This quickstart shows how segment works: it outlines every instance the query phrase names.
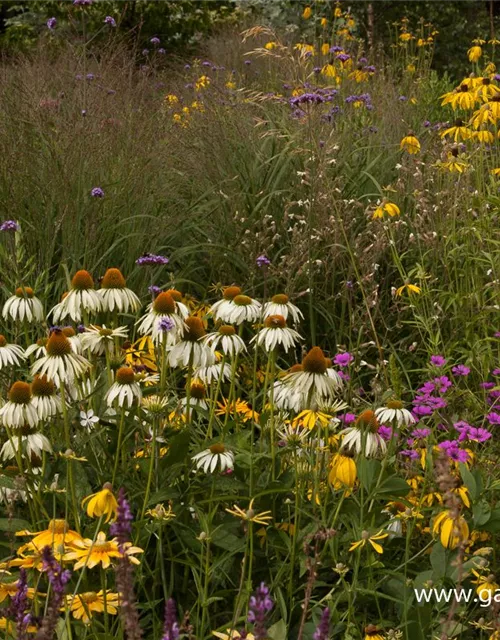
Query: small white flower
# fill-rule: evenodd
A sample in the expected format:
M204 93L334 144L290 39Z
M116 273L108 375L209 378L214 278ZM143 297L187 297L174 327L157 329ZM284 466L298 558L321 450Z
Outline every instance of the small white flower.
M99 422L100 418L94 414L94 412L91 408L88 412L80 411L80 424L89 430L92 430Z
M202 469L206 473L208 472L213 473L219 465L221 473L227 469L233 469L234 463L234 455L231 451L227 450L221 442L213 445L201 452L193 456L192 459L198 470Z
M42 303L34 294L33 290L29 287L20 287L16 289L15 295L11 296L4 304L2 312L4 319L8 319L10 315L12 320L16 321L32 323L33 322L40 322L44 320L44 312Z
M14 344L8 344L6 338L2 335L0 335L0 369L6 366L20 366L21 362L25 359L26 355L22 347Z

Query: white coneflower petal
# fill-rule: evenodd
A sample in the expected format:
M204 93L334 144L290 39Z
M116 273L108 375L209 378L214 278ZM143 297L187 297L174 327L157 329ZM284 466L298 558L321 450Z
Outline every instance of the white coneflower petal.
M15 429L23 427L27 425L34 427L38 424L39 420L37 412L32 402L31 390L29 384L21 381L17 381L11 386L8 396L8 400L0 409L0 423L6 427Z
M203 337L202 341L214 351L221 350L226 356L233 357L242 352L246 352L246 346L242 338L237 334L235 329L230 325L222 325L218 330Z
M363 448L363 439L365 443L364 454L367 458L377 455L379 452L383 454L387 451L387 446L385 440L377 433L366 430L364 431L356 426L351 426L339 432L339 435L343 436L341 445L342 449L353 451L357 454L361 453Z
M252 338L251 342L255 342L262 347L268 352L273 350L280 346L287 352L302 338L295 330L288 328L284 317L280 315L272 315L265 319L265 326Z
M181 309L179 301L177 303L169 292L161 292L147 308L147 313L137 322L138 332L142 335L150 335L156 345L166 339L165 345L169 346L175 344L179 339L185 328L183 318L187 317ZM170 326L170 330L164 331L167 326Z
M47 355L46 348L46 344L49 338L40 338L37 342L27 347L24 353L25 358L28 358L32 356L36 358L40 358Z
M5 303L2 312L3 318L8 319L10 315L13 320L23 322L25 321L29 323L36 322L40 322L44 320L44 312L42 303L34 294L33 290L29 287L19 287L16 291L14 296L11 296Z
M223 444L216 444L203 451L193 456L192 459L198 469L202 469L206 474L209 470L212 474L219 465L221 471L233 468L234 460L234 454L230 451L226 450Z
M208 386L214 381L222 380L229 381L232 376L232 369L230 365L226 363L223 367L222 362L198 368L193 372L193 378L198 379Z
M14 433L13 437L4 443L0 452L0 457L4 460L9 460L15 458L19 448L29 459L33 456L42 457L43 452L52 453L52 447L47 437L40 433L24 429L21 435Z
M195 316L190 316L185 319L185 326L181 341L174 345L168 354L168 358L170 366L174 367L191 365L196 368L203 367L214 364L216 359L213 351L201 340L206 334L202 320Z
M386 407L383 407L376 409L375 414L378 420L383 423L388 422L396 422L397 426L400 427L405 425L407 426L416 422L415 418L409 410L405 409L400 401L389 401Z
M79 354L74 353L73 348L69 340L60 330L53 331L46 345L47 355L35 361L31 369L32 375L38 374L41 376L45 375L58 386L79 377L91 366L89 361Z
M69 316L75 322L79 322L83 319L84 314L93 315L97 314L101 310L102 304L101 299L94 287L94 282L90 273L84 270L80 270L73 275L70 291L63 298L51 311L53 322L57 323Z
M32 403L36 410L40 420L45 420L54 416L62 412L62 400L56 395L55 384L45 376L36 376L31 384L32 399Z
M128 367L121 367L116 373L116 377L115 381L108 391L105 397L108 406L112 407L116 400L119 407L125 407L130 408L136 399L139 403L142 398L142 392L140 386L135 380L135 375L133 370Z

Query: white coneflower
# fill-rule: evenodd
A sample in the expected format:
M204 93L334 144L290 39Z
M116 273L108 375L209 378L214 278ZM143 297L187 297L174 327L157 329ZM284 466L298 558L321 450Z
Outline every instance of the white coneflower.
M91 366L88 360L78 354L74 353L71 343L61 330L57 329L51 333L46 346L47 355L35 361L31 369L32 376L34 374L45 375L58 386L79 377Z
M193 373L194 378L198 379L206 385L210 385L214 381L229 381L232 376L232 369L230 365L225 363L223 367L221 362L219 362L214 364L197 368Z
M156 345L166 339L165 345L171 346L176 343L184 328L183 317L180 313L179 303L177 303L169 292L162 292L157 296L153 302L148 305L147 312L137 323L138 332L142 335L150 335Z
M61 400L56 394L56 389L54 383L45 376L35 376L31 384L32 402L36 410L40 420L45 420L56 415L62 411L62 404Z
M134 292L126 287L126 281L119 269L113 268L109 268L106 272L101 282L101 287L97 292L101 299L103 311L117 311L121 313L135 312L139 310L141 306L140 300Z
M215 320L219 320L226 321L225 318L227 314L231 309L231 302L236 296L241 294L241 288L236 286L229 286L224 289L222 295L223 295L222 299L213 304L209 310L209 313L212 314Z
M361 453L364 447L364 455L369 458L378 454L376 453L385 453L387 449L386 441L377 433L379 424L376 416L374 412L370 410L364 410L358 417L355 423L339 432L342 437L341 448L347 451L351 451L357 454Z
M183 366L204 367L215 363L215 355L211 349L200 340L206 335L202 320L195 316L188 316L185 320L185 327L180 342L173 346L168 356L170 366L174 367Z
M212 348L213 351L221 350L224 355L231 357L233 357L242 352L246 351L246 346L242 338L236 333L236 329L230 325L222 325L215 331L204 336L203 342Z
M273 389L268 392L268 397L273 400L274 407L282 411L290 411L299 412L303 407L303 397L301 393L290 388L289 384L286 383L283 378L280 378L274 382ZM291 373L302 371L302 365L295 365L288 371Z
M130 408L136 399L139 403L142 397L142 393L139 385L135 380L135 374L132 368L126 367L121 367L116 372L115 381L108 391L105 397L108 406L111 407L116 400L119 407L125 407Z
M105 324L101 326L90 325L80 337L83 349L89 349L92 354L97 355L104 355L106 351L110 354L113 350L115 338L121 339L127 337L128 331L125 326L118 327L115 329L106 328Z
M271 300L265 303L263 309L263 319L273 315L278 315L283 316L287 321L289 315L290 315L295 325L299 324L301 320L304 317L301 311L289 301L289 297L284 294L278 294L273 296Z
M239 325L246 321L252 323L256 322L261 317L262 306L260 302L246 295L239 295L235 296L231 302L225 317L224 318L220 312L219 316L223 321L229 324L235 324Z
M181 292L175 289L169 289L164 292L169 294L173 298L176 303L178 313L180 314L183 319L190 315L189 309L186 304L181 301L183 296Z
M26 356L25 352L21 346L13 344L9 344L4 336L0 334L0 369L6 366L19 366Z
M311 433L310 429L305 428L298 424L294 425L293 423L289 422L282 425L277 431L278 436L289 446L300 448L304 443Z
M284 381L290 388L299 393L306 398L329 400L338 391L341 386L337 380L330 377L327 372L328 366L328 362L324 355L322 350L318 347L313 347L302 360L302 370L291 372L285 376Z
M71 282L71 289L63 297L60 303L55 306L51 311L53 322L57 323L68 316L75 322L79 322L83 319L84 314L95 315L101 310L102 302L100 297L94 287L94 281L90 273L85 270L79 270L74 275Z
M44 320L44 315L43 306L40 300L35 296L32 288L28 287L18 287L15 292L15 295L11 296L4 304L2 312L4 319L11 317L14 321L40 322Z
M206 390L205 386L201 380L194 379L190 386L190 391L189 406L190 410L194 408L194 409L199 408L199 409L208 410L209 406L206 397ZM185 410L187 406L187 396L180 399L180 403L181 407Z
M77 354L81 354L82 350L81 334L77 333L73 327L67 326L61 328L61 332L69 341L73 351Z
M206 473L208 472L213 473L218 466L220 467L220 471L224 471L227 469L233 469L234 461L234 455L231 451L227 450L221 442L213 445L201 452L193 456L192 460L195 464L198 470L202 469Z
M0 452L0 457L4 460L9 460L15 458L19 448L30 459L34 456L41 458L44 451L48 453L52 453L52 447L47 437L31 428L26 426L15 431L11 439L5 442Z
M409 410L405 409L402 402L397 400L390 400L385 407L376 408L375 414L378 420L383 423L388 422L395 422L399 428L404 425L408 426L415 423L416 419Z
M252 339L251 342L255 341L257 345L261 346L268 352L273 350L278 346L282 346L286 353L297 344L295 343L303 338L294 330L287 327L285 318L280 315L270 315L265 319L264 326Z
M97 380L93 380L89 377L84 375L75 379L70 379L66 381L67 385L65 390L66 390L73 401L78 401L80 402L88 399L94 392L97 385Z
M8 394L8 400L0 409L0 423L9 428L19 428L28 425L35 428L39 421L37 412L32 402L31 390L29 383L18 381L12 384Z
M25 351L24 354L26 358L33 356L36 358L39 358L47 355L46 346L48 340L47 336L42 338L38 339L35 343L28 346Z

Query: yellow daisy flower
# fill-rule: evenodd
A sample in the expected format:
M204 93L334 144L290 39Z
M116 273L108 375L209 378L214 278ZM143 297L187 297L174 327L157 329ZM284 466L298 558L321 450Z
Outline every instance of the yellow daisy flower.
M352 543L349 549L350 553L351 552L359 548L360 549L366 546L368 542L374 550L379 554L383 554L383 547L377 541L387 538L389 534L384 532L381 530L375 534L371 535L368 531L363 531L360 540Z
M106 515L106 524L112 517L114 518L117 512L118 504L116 499L112 492L112 487L110 483L106 483L101 491L98 492L86 497L82 502L82 509L87 504L86 512L89 517L100 517Z

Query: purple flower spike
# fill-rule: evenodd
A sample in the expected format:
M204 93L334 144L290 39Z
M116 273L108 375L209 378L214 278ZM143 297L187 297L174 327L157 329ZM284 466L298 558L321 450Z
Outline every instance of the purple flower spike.
M118 504L116 521L110 526L110 534L118 539L120 551L122 549L124 544L130 540L132 529L131 524L133 520L133 516L128 502L125 496L125 492L123 488L120 488L117 500Z
M162 640L176 640L180 637L180 632L176 614L176 606L175 602L173 598L169 598L166 604L165 608L164 631L162 638Z
M274 603L269 594L269 590L265 585L263 581L250 598L248 616L247 621L254 625L254 636L256 640L263 640L267 638L266 619L267 613L273 609Z
M330 622L330 611L328 607L323 610L323 612L320 621L313 635L313 640L328 640L329 636Z

